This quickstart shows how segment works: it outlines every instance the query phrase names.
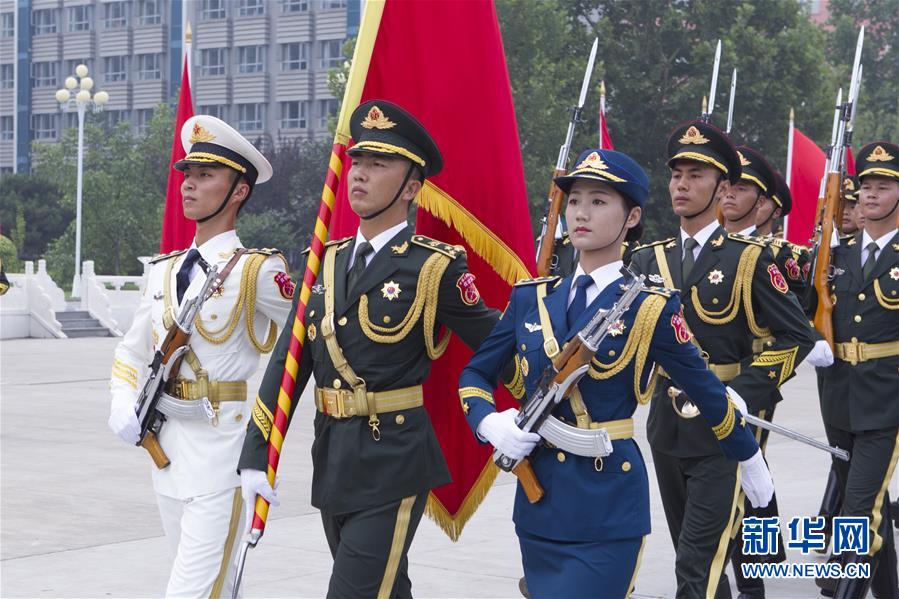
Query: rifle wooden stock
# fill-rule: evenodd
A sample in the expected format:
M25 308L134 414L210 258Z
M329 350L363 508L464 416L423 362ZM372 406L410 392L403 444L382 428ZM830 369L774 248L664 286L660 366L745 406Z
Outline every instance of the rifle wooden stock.
M828 175L821 219L820 234L813 278L813 284L817 294L817 305L813 321L815 328L824 338L833 350L834 338L832 317L833 307L828 280L831 263L831 240L834 230L836 214L842 211L841 200L842 177L839 172L832 172Z
M536 503L542 499L545 494L545 491L538 481L529 461L526 457L516 467L512 469L512 473L518 478L527 497L530 503Z
M148 452L158 469L163 469L169 466L170 462L159 443L157 436L151 431L149 431L141 442L141 446Z
M545 231L539 245L539 251L537 259L537 276L547 276L551 273L552 262L555 246L555 232L557 228L565 196L555 183L554 178L566 175L566 171L562 169L554 169L549 196L549 206Z

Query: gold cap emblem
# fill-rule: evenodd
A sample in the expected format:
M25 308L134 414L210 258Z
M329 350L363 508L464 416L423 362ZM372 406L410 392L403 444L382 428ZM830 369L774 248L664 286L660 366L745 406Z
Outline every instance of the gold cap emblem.
M692 144L701 145L709 142L710 140L702 135L696 127L691 125L684 134L678 141L682 144Z
M389 129L394 127L396 123L390 120L386 116L377 106L372 106L365 118L362 122L361 126L368 129Z
M601 157L598 152L591 152L582 162L577 165L576 169L591 168L601 170L608 169L607 165L603 162Z
M200 142L208 142L214 140L215 136L206 129L197 121L194 124L189 142L192 144Z
M875 162L880 162L878 161L886 162L890 161L895 158L887 152L882 146L878 145L874 149L871 153L867 158L868 161Z
M745 158L745 157L742 153L738 151L740 162L742 166L750 166L751 162Z
M854 183L852 179L847 177L844 181L843 185L844 189L852 191L855 189Z

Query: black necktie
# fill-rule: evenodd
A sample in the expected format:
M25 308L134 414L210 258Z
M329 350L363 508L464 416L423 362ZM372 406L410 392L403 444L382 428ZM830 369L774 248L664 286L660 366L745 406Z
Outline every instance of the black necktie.
M190 275L193 268L197 261L202 258L198 250L194 248L189 251L176 276L178 304L180 304L191 280Z
M699 244L694 238L688 237L684 242L684 253L682 265L682 283L686 285L687 280L695 262L694 250Z
M584 274L579 276L575 281L576 291L572 303L568 306L567 314L568 326L571 327L586 309L587 304L586 299L587 293L587 289L593 282L592 276Z
M354 262L352 267L349 272L347 280L347 292L351 291L361 276L366 267L366 258L374 250L369 242L364 241L356 248Z
M874 269L876 262L876 253L879 248L876 242L872 241L866 246L868 254L863 265L863 278L866 279L870 276Z

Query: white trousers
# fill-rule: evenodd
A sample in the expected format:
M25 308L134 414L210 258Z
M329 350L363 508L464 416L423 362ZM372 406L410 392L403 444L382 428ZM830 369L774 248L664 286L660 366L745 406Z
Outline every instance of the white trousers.
M208 597L231 597L235 573L235 557L239 548L244 518L240 487L182 500L156 494L164 531L175 556L165 597L203 598Z

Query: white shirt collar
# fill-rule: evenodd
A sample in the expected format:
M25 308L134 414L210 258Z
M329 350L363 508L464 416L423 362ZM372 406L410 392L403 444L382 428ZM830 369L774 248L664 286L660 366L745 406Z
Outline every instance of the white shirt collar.
M589 274L593 279L594 285L588 287L586 299L588 305L612 283L621 277L620 269L623 265L622 260L618 260L600 267L589 273L585 273L583 268L579 263L574 273L573 280L569 293L568 306L573 301L577 286L573 283L583 274Z
M752 225L738 232L739 235L750 236L754 236L756 233L756 226Z
M366 242L370 243L373 249L372 253L367 256L366 265L370 263L374 256L378 252L394 237L407 227L407 223L404 221L376 235L373 239L368 240L362 235L361 230L357 229L357 233L355 238L353 254L348 264L348 270L355 261L355 251L361 243Z
M869 244L873 241L878 245L878 252L883 250L892 237L896 234L896 230L892 230L887 233L876 240L871 237L867 230L863 230L862 241L862 250L866 251Z
M221 260L220 252L226 252L229 256L236 248L241 246L236 230L233 229L216 235L199 246L198 247L195 236L190 249L198 249L203 259L209 264L214 264Z
M691 237L699 244L695 251L698 253L703 248L705 244L711 236L717 229L719 227L719 223L715 220L714 220L701 230ZM691 236L681 227L681 244L682 250L684 241Z

